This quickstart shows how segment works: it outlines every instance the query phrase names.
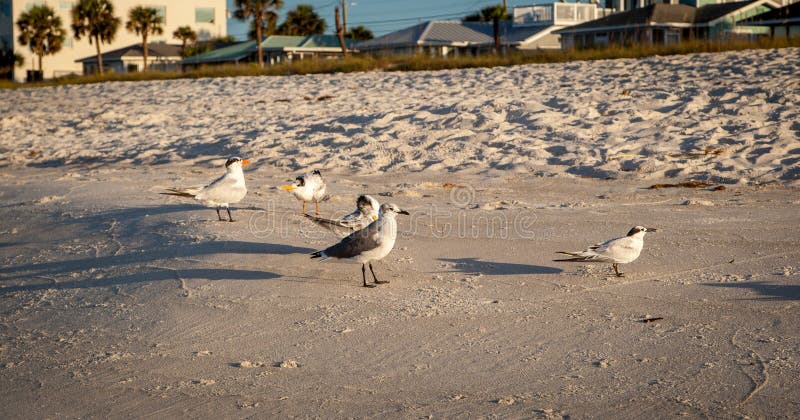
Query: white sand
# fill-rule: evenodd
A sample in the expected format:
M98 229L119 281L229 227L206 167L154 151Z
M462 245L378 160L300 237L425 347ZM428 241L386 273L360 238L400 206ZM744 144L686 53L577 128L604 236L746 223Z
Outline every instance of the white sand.
M117 83L2 92L0 164L53 164L102 162L133 163L181 162L238 153L259 158L260 164L296 170L312 165L323 168L346 168L362 173L448 170L481 172L491 169L571 174L603 178L610 177L696 178L728 183L800 180L800 121L800 48L573 63L414 73L368 73L282 77L188 80L142 83Z
M175 418L372 417L652 418L656 417L793 418L800 417L800 223L798 177L798 49L445 72L199 80L2 91L0 209L0 418L131 417ZM296 215L300 204L275 188L309 162L324 168L332 198L320 207L327 216L348 212L357 193L372 193L414 213L399 220L401 234L395 250L374 269L391 284L362 289L358 265L313 262L307 255L337 239ZM225 156L234 152L257 162L246 174L250 193L234 212L237 223L217 223L215 211L156 193L166 186L195 184L218 175ZM606 265L555 263L556 253L625 233L634 223L661 229L646 236L644 254L617 279ZM691 177L731 183L726 189L643 189L652 183L682 181ZM721 155L669 158L708 147L726 149ZM332 100L305 101L330 93Z

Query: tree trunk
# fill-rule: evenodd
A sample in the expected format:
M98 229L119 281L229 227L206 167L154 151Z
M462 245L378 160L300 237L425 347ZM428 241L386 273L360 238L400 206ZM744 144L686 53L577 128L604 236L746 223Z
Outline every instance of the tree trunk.
M95 43L97 52L98 64L99 73L102 75L103 73L103 63L100 48L99 36L95 36Z
M262 43L262 28L263 21L262 17L264 15L260 14L255 17L256 29L257 53L258 63L259 67L263 68L264 66L263 54Z
M184 57L186 57L186 52L187 40L188 39L184 38L182 40L182 50L181 50L183 58Z
M500 52L501 45L500 40L500 31L499 24L500 18L496 16L493 19L494 44L494 53L497 54Z
M347 50L346 43L344 35L344 29L340 17L340 12L338 6L335 9L335 21L336 33L339 40L343 55L347 56L348 52Z
M42 68L43 64L42 64L44 52L42 47L42 49L40 49L38 55L38 63L39 71L42 72Z
M144 62L143 71L147 72L148 66L148 55L147 36L147 31L143 32L143 58Z

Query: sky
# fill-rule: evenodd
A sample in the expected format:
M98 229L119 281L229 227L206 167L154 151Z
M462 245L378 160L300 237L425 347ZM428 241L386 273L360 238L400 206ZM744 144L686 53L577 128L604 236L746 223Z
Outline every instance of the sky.
M477 11L486 6L502 3L502 0L350 0L347 7L347 23L348 29L359 25L363 25L372 30L376 37L429 20L453 20ZM282 22L287 11L294 9L299 4L311 4L319 15L325 19L327 24L326 33L335 33L334 9L337 5L341 5L341 0L284 0L284 7L279 11L280 17L279 22ZM232 18L228 22L228 34L234 36L238 39L246 39L248 28L247 24ZM508 7L527 5L542 2L534 0L507 0ZM233 10L233 0L228 0L228 9Z

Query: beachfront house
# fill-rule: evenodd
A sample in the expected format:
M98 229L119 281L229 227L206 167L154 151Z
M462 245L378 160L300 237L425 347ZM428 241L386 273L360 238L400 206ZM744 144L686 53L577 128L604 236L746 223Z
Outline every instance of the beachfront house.
M610 15L588 22L555 31L562 39L563 49L600 47L612 44L623 45L643 44L652 45L665 45L676 44L687 39L708 39L723 40L735 38L752 38L767 32L762 28L740 25L739 23L750 17L780 7L774 0L750 0L737 2L707 4L697 7L685 4L657 3Z
M61 19L67 37L60 52L43 57L43 78L50 78L83 73L85 67L82 59L97 53L94 44L90 44L88 38L84 37L79 41L73 37L71 11L76 0L0 0L0 45L4 42L16 52L24 56L24 67L15 69L14 80L24 81L26 70L38 70L38 63L30 49L18 43L19 31L15 22L23 12L36 5L44 4L52 8ZM136 6L143 5L156 8L164 20L162 35L151 36L149 41L155 44L175 43L179 41L172 37L173 32L180 26L190 26L198 35L199 41L227 35L226 0L149 0L144 2L137 0L112 0L115 10L115 14L122 22L113 43L101 45L102 52L117 50L136 43L141 43L141 37L126 30L124 26L130 9ZM108 64L104 60L104 67Z
M743 26L753 26L765 28L769 28L769 33L772 38L800 38L800 1L787 6L756 15L744 20Z
M262 48L265 65L272 65L296 60L311 59L323 59L334 58L342 56L342 51L337 35L290 36L272 35L262 39ZM257 62L257 43L253 40L238 43L210 51L206 53L186 58L180 63L184 69L196 68L208 65L218 65L248 63Z
M144 65L143 49L141 43L139 43L103 53L102 58L104 69L112 70L116 73L127 73L141 71ZM148 66L150 70L169 71L180 71L180 66L182 45L174 44L158 44L148 43ZM96 54L75 61L83 65L83 74L88 75L98 71L98 62Z
M376 55L423 54L442 57L464 55L476 55L493 51L495 45L493 23L486 22L438 21L427 21L374 39L358 43L354 46L361 52ZM500 22L499 31L500 42L503 48L521 50L556 49L561 48L558 36L552 34L555 30L579 23L592 20L613 12L609 9L601 9L596 4L580 3L552 3L547 4L517 7L513 8L513 20Z

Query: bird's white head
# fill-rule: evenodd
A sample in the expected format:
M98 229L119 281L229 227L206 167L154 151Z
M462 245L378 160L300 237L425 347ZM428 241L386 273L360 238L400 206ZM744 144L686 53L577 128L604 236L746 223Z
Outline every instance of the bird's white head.
M228 171L238 169L242 169L242 166L250 164L250 160L246 160L236 156L231 157L227 160L225 165Z
M646 232L654 232L658 230L655 228L648 228L641 226L635 226L628 232L627 236L630 236L643 237Z
M385 203L380 206L380 212L381 216L390 216L394 217L395 215L400 214L409 215L409 212L400 209L396 204L390 203Z

